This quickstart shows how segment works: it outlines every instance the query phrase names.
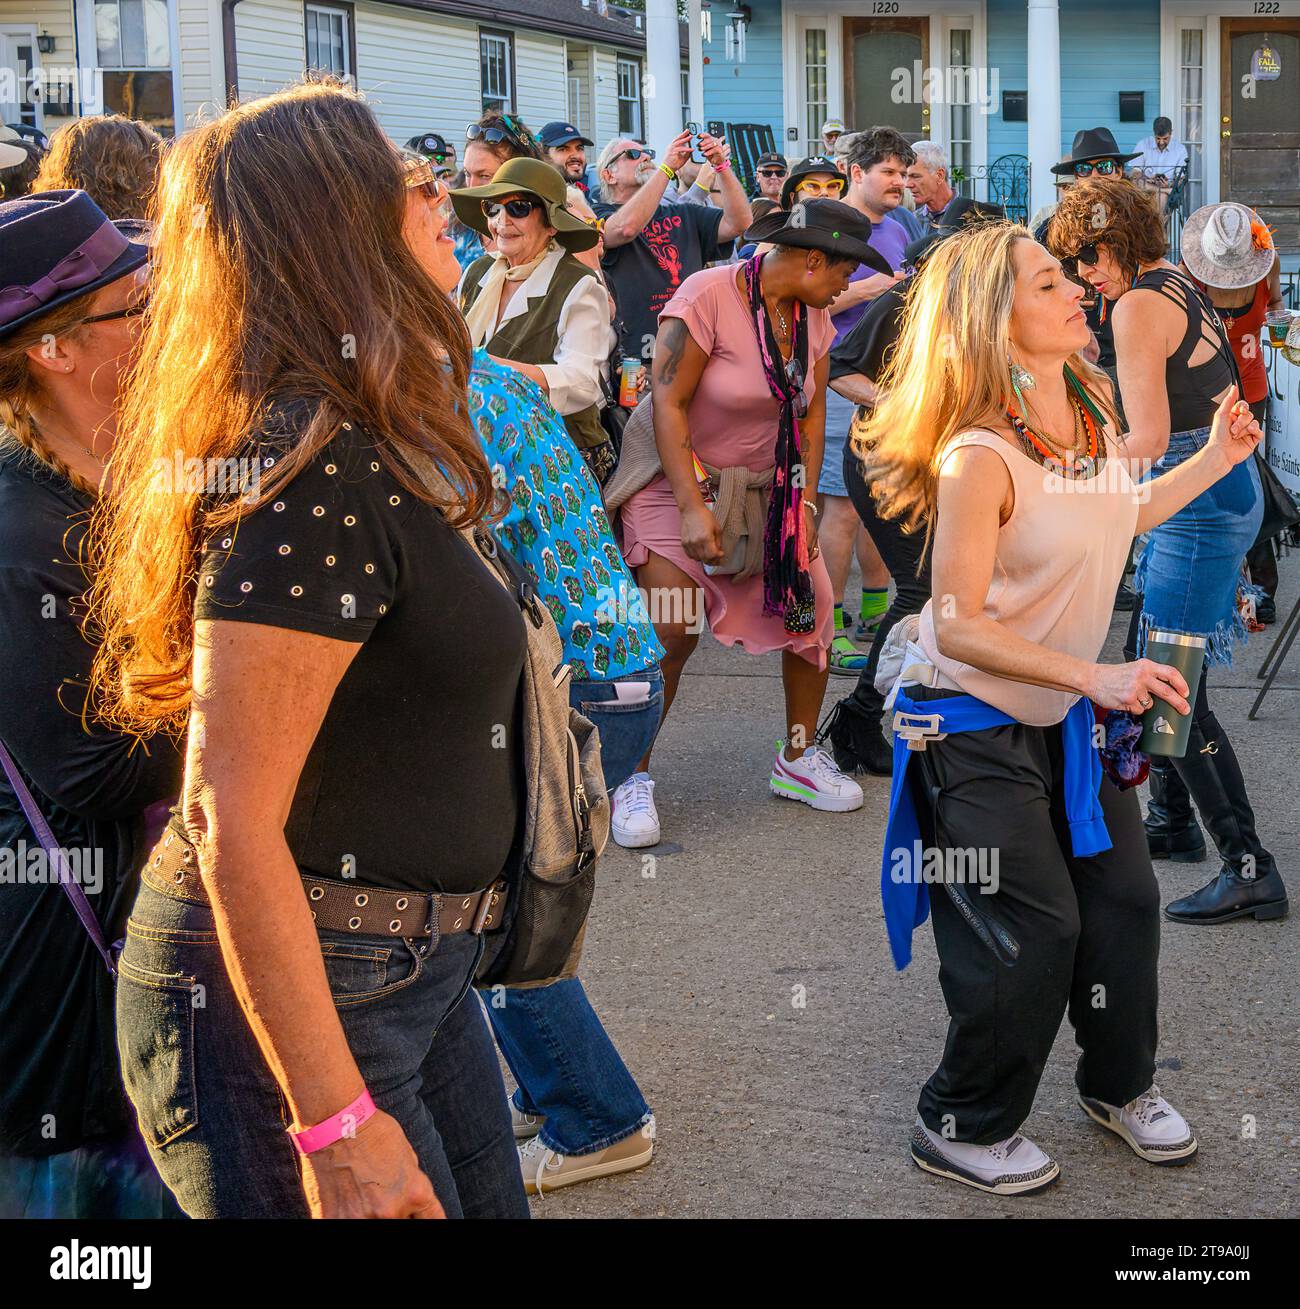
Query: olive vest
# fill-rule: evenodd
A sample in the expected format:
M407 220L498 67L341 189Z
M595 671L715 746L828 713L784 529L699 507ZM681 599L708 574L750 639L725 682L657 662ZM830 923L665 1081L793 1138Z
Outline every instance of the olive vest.
M555 266L549 285L541 296L529 296L527 311L507 321L484 344L489 353L499 358L537 365L554 363L559 334L559 320L564 303L582 277L595 277L595 272L566 252ZM597 447L609 439L600 422L598 405L593 405L562 418L570 436L579 450ZM492 266L492 256L484 256L472 263L466 272L461 292L461 311L466 314L477 297L483 279Z

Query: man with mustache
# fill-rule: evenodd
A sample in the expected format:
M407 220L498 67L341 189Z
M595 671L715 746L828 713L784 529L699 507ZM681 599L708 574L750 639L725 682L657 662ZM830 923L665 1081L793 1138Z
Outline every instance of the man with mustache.
M571 124L555 120L543 126L539 133L539 139L549 162L561 173L568 185L575 186L585 194L591 189L587 176L587 161L584 148L595 144Z
M692 133L683 130L669 145L660 164L652 151L633 138L617 137L602 150L597 166L601 195L592 207L605 222L603 267L624 315L619 338L624 356L651 362L657 330L658 314L685 278L730 254L730 243L752 223L752 213L744 189L731 168L727 146L706 132L699 135L697 147L713 170L720 190L720 206L667 202L665 193L692 156Z

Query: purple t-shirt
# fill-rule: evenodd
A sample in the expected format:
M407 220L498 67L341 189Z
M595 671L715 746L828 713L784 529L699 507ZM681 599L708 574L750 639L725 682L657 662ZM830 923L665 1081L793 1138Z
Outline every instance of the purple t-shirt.
M902 265L904 251L910 239L906 229L889 214L882 221L872 223L872 234L868 243L883 256L893 270L897 271ZM860 321L871 301L866 301L838 313L832 312L832 323L835 329L835 345ZM875 270L862 263L851 276L850 283L876 275Z

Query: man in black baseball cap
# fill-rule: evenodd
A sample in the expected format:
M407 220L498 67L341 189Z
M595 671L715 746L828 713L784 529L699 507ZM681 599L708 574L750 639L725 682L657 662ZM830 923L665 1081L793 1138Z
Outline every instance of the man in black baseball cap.
M770 152L760 155L755 164L757 187L753 198L764 198L780 203L782 188L789 171L786 159L779 153Z
M456 170L457 158L455 148L447 142L443 136L435 132L427 132L413 137L406 142L405 148L421 155L431 163L435 178L450 177Z
M560 121L552 121L543 126L539 133L539 139L547 157L569 184L585 192L589 189L585 148L595 143L584 136L573 124Z

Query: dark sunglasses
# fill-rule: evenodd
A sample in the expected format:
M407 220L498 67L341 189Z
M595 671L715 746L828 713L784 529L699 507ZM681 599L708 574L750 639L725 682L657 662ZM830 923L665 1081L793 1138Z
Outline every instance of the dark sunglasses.
M133 318L141 316L145 313L148 307L148 301L147 297L131 305L112 311L87 317L81 320L79 325L84 325Z
M655 149L646 147L633 147L617 153L610 161L610 166L624 156L635 161L644 157L653 160L655 156Z
M425 161L409 164L406 169L404 181L408 190L416 190L427 200L438 205L447 199L447 192L434 173L432 165Z
M496 217L503 209L508 216L517 220L525 219L532 212L544 207L542 200L529 197L514 197L504 201L482 200L481 206L484 216L490 220Z
M787 176L788 169L782 168L764 168L758 170L760 176L768 178L783 178Z
M1103 176L1111 176L1121 170L1118 161L1110 159L1103 159L1095 162L1082 162L1074 164L1074 173L1076 177L1086 177L1096 173Z

